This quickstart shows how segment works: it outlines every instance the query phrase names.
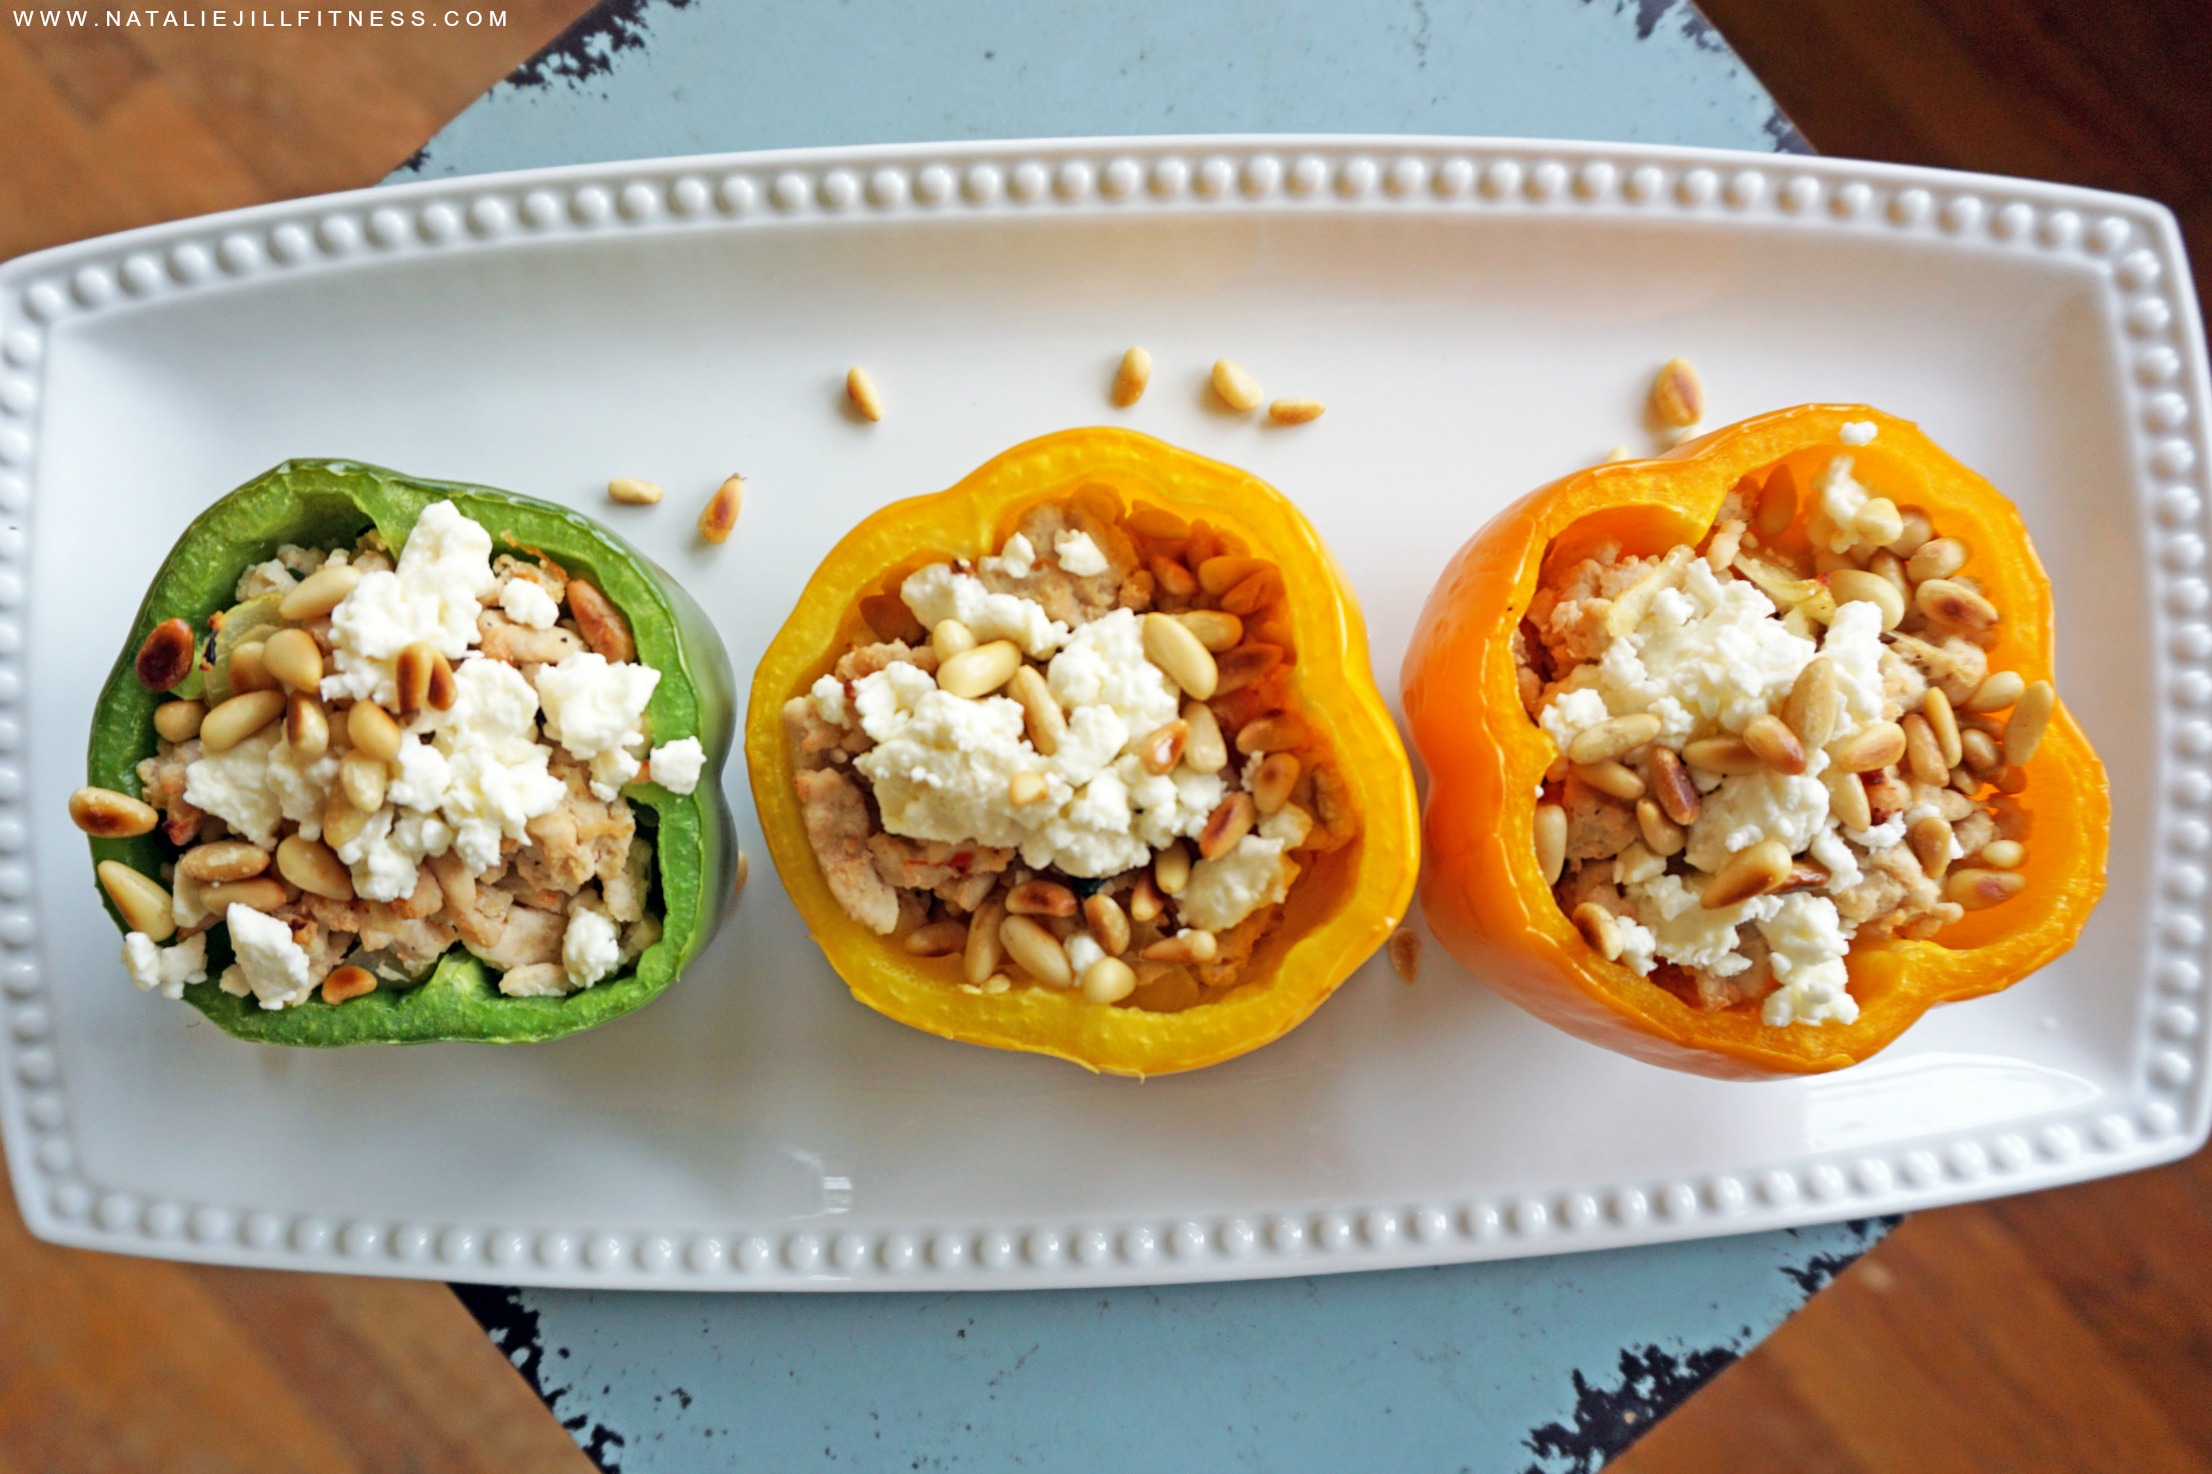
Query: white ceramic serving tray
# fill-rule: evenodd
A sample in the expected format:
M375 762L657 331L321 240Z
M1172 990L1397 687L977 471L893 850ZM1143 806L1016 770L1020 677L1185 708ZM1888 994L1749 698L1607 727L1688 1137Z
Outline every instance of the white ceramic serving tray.
M236 1264L559 1285L715 1288L990 1288L1264 1276L1558 1252L1870 1215L2075 1181L2180 1157L2207 1134L2203 954L2212 808L2212 627L2205 560L2206 370L2200 322L2173 219L2154 203L2046 185L1828 160L1518 141L1255 138L924 146L681 159L431 183L253 209L70 246L0 266L0 1106L17 1200L36 1234L67 1244ZM199 507L288 455L348 457L565 500L619 527L685 582L719 621L741 684L828 546L884 501L942 488L1005 446L1072 424L1123 423L1255 471L1301 503L1332 543L1363 599L1387 695L1414 617L1446 556L1505 502L1622 442L1648 448L1640 402L1653 366L1680 353L1703 371L1713 425L1797 401L1867 401L1912 419L2020 502L2056 581L2063 687L2110 767L2116 816L2109 893L2074 953L1999 997L1937 1011L1871 1064L1818 1080L1747 1087L1668 1073L1578 1043L1505 1005L1433 947L1411 987L1376 959L1290 1038L1212 1070L1140 1083L925 1037L855 1004L804 935L763 854L739 761L726 776L753 878L712 949L660 1003L593 1032L544 1046L288 1051L242 1044L128 982L63 798L80 780L90 707L150 573ZM1210 407L1205 373L1230 354L1274 393L1325 400L1325 419L1287 431ZM738 535L719 550L695 542L696 506L733 469L751 478ZM1110 409L1107 382L1131 342L1158 364L1141 405ZM866 364L888 408L873 426L843 408L841 378ZM609 505L610 475L667 485L658 509Z

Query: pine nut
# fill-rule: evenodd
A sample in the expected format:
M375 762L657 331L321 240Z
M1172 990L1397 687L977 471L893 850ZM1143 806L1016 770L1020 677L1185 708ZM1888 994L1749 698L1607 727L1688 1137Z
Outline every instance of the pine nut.
M401 729L392 716L381 707L370 701L356 701L347 711L347 731L352 747L386 763L397 761L403 740Z
M261 874L269 865L270 855L256 845L240 840L222 840L199 845L185 852L178 861L177 873L196 882L215 883L248 879Z
M995 640L963 652L940 665L936 674L939 688L954 696L970 699L982 698L1004 686L1023 665L1021 648L1010 640Z
M1293 753L1275 751L1263 758L1253 775L1250 789L1257 812L1265 817L1277 813L1286 805L1302 773L1302 763Z
M1124 519L1124 527L1131 535L1156 541L1178 542L1188 538L1192 529L1187 521L1173 512L1149 503L1140 503L1128 511Z
M1190 854L1179 840L1156 854L1152 870L1152 877L1158 889L1163 895L1172 897L1180 894L1187 884L1191 866Z
M1165 910L1165 901L1151 873L1141 873L1132 888L1128 911L1131 921L1141 924L1156 920Z
M1947 579L1961 569L1969 559L1970 550L1965 542L1956 538L1935 538L1921 545L1907 557L1906 574L1916 584L1932 580Z
M1901 526L1899 534L1887 543L1887 550L1900 559L1906 559L1933 538L1933 525L1923 509L1909 506L1901 509Z
M1829 574L1827 580L1831 594L1839 605L1860 601L1874 603L1880 611L1882 630L1894 630L1905 616L1906 604L1904 596L1890 580L1874 572L1847 567Z
M864 622L877 638L883 641L905 643L911 648L919 645L929 634L897 595L878 593L864 596L859 600L859 609Z
M1253 829L1257 819L1257 808L1251 794L1239 792L1230 795L1219 804L1209 817L1200 835L1198 845L1201 858L1211 860L1228 853Z
M1247 756L1291 750L1304 745L1311 740L1311 732L1304 720L1296 714L1288 712L1276 712L1259 717L1239 728L1233 739L1236 749Z
M155 729L161 738L172 743L184 743L197 735L207 710L203 702L196 700L178 700L164 703L156 708L153 715Z
M1969 713L1986 714L2004 710L2016 704L2027 686L2024 678L2014 671L1993 671L1987 675L1964 704Z
M1595 764L1571 764L1572 774L1589 787L1622 801L1631 802L1644 796L1646 791L1645 783L1633 770L1616 761L1609 760Z
M1140 955L1144 960L1174 963L1201 964L1210 963L1218 957L1218 940L1213 932L1202 930L1192 930L1149 944Z
M171 896L156 880L118 861L102 860L96 866L97 879L129 929L144 934L159 943L174 934L175 926Z
M1923 705L1924 714L1937 742L1942 759L1947 768L1956 768L1963 760L1962 735L1951 703L1941 688L1930 686L1925 695Z
M1082 902L1082 911L1088 930L1108 956L1119 956L1128 949L1131 939L1130 922L1121 905L1111 896L1103 892L1096 892Z
M1829 787L1831 811L1845 829L1863 832L1873 827L1872 807L1864 783L1854 774L1839 771Z
M350 805L364 814L372 814L383 806L388 781L387 764L364 750L357 750L346 755L339 765L340 784Z
M1930 814L1914 821L1907 829L1907 842L1925 874L1931 880L1940 882L1949 868L1954 837L1954 829L1950 822L1939 815Z
M2020 893L2026 886L2026 876L2016 871L1970 868L1952 872L1944 884L1944 893L1947 899L1969 911L1984 909L2001 903Z
M1715 736L1686 743L1681 750L1681 758L1688 766L1705 772L1727 776L1740 776L1759 772L1764 765L1743 739L1732 736Z
M1705 396L1699 376L1688 360L1677 356L1667 361L1655 376L1649 395L1650 410L1662 425L1678 428L1692 426L1704 418Z
M1194 595L1197 587L1195 575L1181 562L1164 554L1157 554L1148 559L1147 568L1154 576L1157 594L1171 599L1184 600Z
M749 877L749 856L741 850L737 856L736 876L732 895L741 895Z
M572 575L566 581L565 597L570 612L587 645L611 663L624 663L636 660L636 645L628 620L598 586L585 578ZM448 709L438 705L434 678L431 704L434 709Z
M1915 608L1938 625L1971 633L1991 630L1999 622L1999 612L1989 600L1963 583L1948 579L1930 579L1917 585L1914 598Z
M342 791L332 794L326 803L321 824L322 840L335 850L349 845L365 828L369 815L353 806Z
M1219 680L1219 669L1214 658L1188 626L1166 614L1153 613L1143 616L1142 641L1144 653L1187 695L1202 702L1215 696Z
M1197 637L1206 650L1217 655L1234 648L1243 639L1243 621L1235 615L1219 610L1190 610L1177 616Z
M83 833L98 838L128 838L149 833L160 821L160 812L136 797L101 787L88 786L77 789L68 800L68 811L73 822Z
M359 966L348 964L334 969L322 982L320 992L323 1003L337 1005L377 991L379 984L374 974Z
M1325 407L1321 401L1307 398L1280 398L1271 402L1268 407L1268 414L1273 423L1283 426L1294 426L1309 423L1325 414Z
M1014 672L1007 684L1006 692L1023 710L1027 735L1034 750L1041 755L1049 757L1056 754L1068 731L1065 715L1050 691L1044 676L1033 666L1023 663Z
M1772 540L1787 530L1796 519L1798 507L1798 490L1794 477L1778 472L1769 478L1759 497L1755 514L1755 528L1762 538Z
M726 542L732 533L741 513L745 478L733 474L724 481L703 507L697 523L699 536L707 542L718 545Z
M2003 756L1994 737L1978 728L1967 728L1960 733L1962 761L1971 772L1985 776L1996 772L2004 766Z
M240 644L231 651L228 672L231 690L235 693L257 692L277 689L279 684L267 671L265 661L266 645L264 641L252 640Z
M1978 857L1985 866L2006 871L2017 870L2025 863L2026 853L2025 846L2015 840L2000 839L1992 841L1984 846Z
M1890 766L1906 755L1907 739L1905 731L1897 724L1884 721L1870 724L1848 739L1834 755L1835 764L1842 772L1855 773L1875 771Z
M209 711L202 724L200 738L208 753L223 752L261 731L284 713L286 698L274 689L235 695Z
M1223 358L1216 361L1212 369L1211 380L1214 391L1225 405L1240 413L1249 412L1262 402L1264 395L1257 382L1249 372L1230 359Z
M1537 863L1547 886L1557 884L1564 866L1568 824L1564 808L1557 804L1545 803L1536 806L1534 817L1534 834Z
M1893 501L1883 497L1870 497L1859 509L1853 519L1852 529L1862 542L1879 547L1885 547L1903 534L1904 526L1902 515Z
M150 631L135 657L134 668L138 681L149 690L166 691L178 684L191 672L197 655L196 637L191 626L181 619L172 618L157 625Z
M1056 937L1038 922L1027 916L1009 915L999 925L999 938L1005 952L1017 966L1037 981L1056 988L1069 988L1075 980L1065 951Z
M1274 565L1268 559L1236 554L1220 554L1202 561L1195 569L1200 589L1205 593L1219 596L1227 593L1255 574L1272 569Z
M1279 602L1287 591L1280 569L1270 567L1251 574L1221 597L1221 609L1240 617L1249 617Z
M1165 775L1179 766L1190 735L1187 723L1178 718L1151 732L1139 745L1138 752L1141 766L1152 775Z
M1616 758L1658 737L1662 724L1658 717L1648 713L1634 713L1605 719L1577 733L1570 743L1567 754L1572 763L1593 764Z
M927 958L946 957L965 950L968 930L961 922L941 920L917 927L904 938L902 945L909 955Z
M317 693L324 673L324 658L320 647L306 630L294 627L282 629L272 634L264 644L262 660L266 672L288 691Z
M1652 789L1661 808L1668 818L1678 825L1690 825L1698 819L1702 805L1701 797L1679 754L1668 748L1655 747L1650 751L1648 763Z
M930 646L941 662L975 648L980 642L967 625L957 619L948 618L939 622L929 633Z
M1079 908L1076 896L1070 888L1055 882L1043 880L1031 880L1010 888L1004 906L1009 915L1029 916L1071 917L1077 914Z
M283 594L278 607L279 616L288 623L299 624L327 615L354 590L364 576L361 569L350 564L328 565L310 574Z
M1588 945L1606 961L1617 961L1621 954L1621 935L1616 921L1611 912L1593 902L1584 902L1576 907L1569 918Z
M285 740L296 755L311 759L319 757L328 751L330 732L327 711L319 699L312 695L295 692L287 700L285 716Z
M1903 560L1895 553L1885 549L1876 552L1867 560L1867 570L1888 582L1904 602L1910 604L1911 584L1905 572Z
M2006 762L2012 768L2022 768L2035 757L2055 709L2055 690L2050 682L2039 680L2026 686L2005 727L2002 752Z
M431 709L437 711L450 711L457 699L457 684L451 664L442 653L434 651L431 658L427 700ZM590 587L579 580L571 579L568 586L572 596L579 587ZM616 659L602 647L595 646L611 662Z
M860 366L849 368L845 383L848 399L863 417L872 422L880 422L884 414L880 394L871 376Z
M1152 356L1144 348L1133 346L1126 351L1119 364L1111 390L1111 401L1115 406L1125 408L1132 406L1140 400L1148 386L1152 371Z
M1200 774L1217 773L1228 764L1229 756L1227 741L1212 710L1202 702L1186 701L1182 711L1182 719L1190 731L1184 748L1182 762L1187 769Z
M1285 652L1282 647L1269 643L1255 642L1242 645L1220 657L1217 668L1218 680L1215 695L1227 695L1243 689L1267 675L1283 662Z
M1706 885L1701 896L1703 909L1718 909L1734 905L1776 889L1788 879L1793 867L1792 855L1779 840L1764 840L1733 855Z
M1808 751L1823 749L1835 734L1842 714L1840 686L1834 663L1824 655L1808 663L1800 673L1782 707L1782 718Z
M301 891L331 900L352 901L355 893L350 874L327 844L293 833L279 842L275 857L279 875Z
M1796 735L1782 719L1771 714L1762 714L1747 724L1742 734L1745 743L1766 767L1791 775L1802 774L1808 765L1808 758L1805 748Z
M963 976L970 984L981 985L997 971L1003 952L999 932L1005 917L1005 907L999 899L992 897L980 905L970 919L964 944Z
M607 486L608 496L615 502L628 505L651 505L659 503L663 499L664 491L658 484L638 478L626 477L617 477L610 480Z
M212 913L223 914L232 905L243 905L255 911L272 912L283 906L289 898L285 886L278 880L264 876L249 879L203 886L201 894L203 903Z
M1682 851L1686 843L1686 837L1682 828L1669 819L1654 800L1647 798L1636 801L1636 814L1639 831L1647 848L1657 857L1668 858Z
M402 648L395 660L394 679L396 694L395 715L402 726L411 726L419 719L427 704L431 677L430 661L437 652L426 642L416 641Z
M1049 794L1049 782L1042 773L1031 770L1024 770L1014 774L1009 778L1008 789L1009 801L1019 808L1044 800Z
M1906 755L1907 767L1915 781L1940 786L1948 782L1950 766L1943 762L1940 746L1930 723L1921 713L1911 713L1904 717L1901 724L1906 740Z
M1080 986L1085 998L1094 1004L1109 1005L1119 1002L1134 992L1137 982L1134 970L1116 956L1107 956L1092 963L1082 974Z

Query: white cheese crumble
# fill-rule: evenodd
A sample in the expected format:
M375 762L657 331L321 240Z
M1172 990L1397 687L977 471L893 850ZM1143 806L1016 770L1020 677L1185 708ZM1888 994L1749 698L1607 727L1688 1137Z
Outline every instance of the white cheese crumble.
M1844 959L1850 944L1850 930L1842 926L1835 904L1826 897L1797 893L1771 899L1780 901L1773 914L1758 921L1758 929L1770 944L1772 973L1780 986L1762 1001L1762 1019L1767 1025L1778 1027L1793 1023L1853 1022L1859 1014L1858 1004L1846 989L1848 980Z
M551 750L536 740L535 722L540 698L517 668L496 661L471 659L455 670L456 701L441 721L432 740L448 765L449 777L440 811L454 832L453 846L471 870L482 873L498 861L503 837L525 843L527 821L556 808L566 795L566 785L548 771Z
M145 933L134 931L125 936L122 958L131 978L141 992L157 992L169 1000L180 1000L185 986L204 982L207 978L205 933L195 934L167 948L160 947Z
M1828 789L1818 778L1764 770L1753 774L1729 776L1703 800L1699 816L1690 827L1685 855L1691 865L1704 872L1717 872L1732 855L1767 840L1779 840L1793 855L1804 851L1828 821Z
M250 990L265 1011L304 1004L313 994L308 953L293 940L290 928L285 922L234 902L224 916L236 960L226 973L222 983L226 991Z
M1872 496L1853 476L1852 457L1839 455L1833 458L1815 479L1814 488L1819 498L1819 506L1830 524L1825 541L1827 551L1839 553L1848 551L1858 540L1854 519Z
M500 587L499 602L501 609L517 624L534 629L542 630L551 628L558 620L559 606L550 593L533 579L512 576Z
M985 572L1000 573L1016 581L1026 579L1035 568L1036 556L1034 546L1025 535L1017 532L1008 539L997 556L983 558L978 566Z
M648 763L648 773L652 781L678 795L689 795L696 790L705 766L706 756L702 745L697 737L688 737L652 748Z
M833 675L825 675L817 680L810 689L809 695L816 714L822 720L833 726L846 727L852 724L854 716L844 683Z
M292 572L281 559L273 559L246 569L233 588L234 602L242 603L266 593L279 592L290 589L297 581Z
M1076 577L1089 577L1105 572L1109 566L1109 560L1088 533L1078 530L1067 530L1057 533L1054 540L1055 556L1062 570Z
M410 532L395 569L370 571L332 611L330 637L336 671L322 681L325 700L371 699L390 709L397 704L392 665L401 650L417 641L427 642L450 660L458 663L479 638L477 622L483 598L498 586L490 567L491 533L461 513L449 500L426 507Z
M934 629L946 619L959 619L982 643L1004 638L1014 641L1030 657L1042 659L1069 638L1069 626L1051 619L1039 603L1015 595L991 592L974 576L955 571L948 563L931 564L908 576L901 585L900 597L925 629Z
M620 963L620 947L618 930L612 920L600 912L579 907L571 915L563 937L562 962L569 979L579 989L589 988L612 972Z
M1845 422L1840 428L1838 438L1847 445L1862 446L1873 441L1878 433L1878 427L1874 422L1866 421Z
M661 677L656 669L627 662L611 664L597 652L576 651L537 672L537 696L544 709L546 736L591 766L591 789L601 800L613 800L622 785L638 776L647 741L643 726L644 711Z

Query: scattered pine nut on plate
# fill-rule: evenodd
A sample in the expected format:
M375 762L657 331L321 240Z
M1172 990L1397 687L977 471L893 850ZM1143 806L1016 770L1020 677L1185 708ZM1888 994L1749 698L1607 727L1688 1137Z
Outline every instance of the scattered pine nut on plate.
M733 531L741 511L744 488L744 477L733 474L725 480L709 500L700 514L698 528L701 537L712 544L724 544Z
M857 411L870 422L879 422L883 417L883 408L879 392L871 376L864 368L854 365L848 372L845 383L848 398Z
M650 505L659 503L664 497L663 488L657 484L643 479L628 477L616 477L609 481L607 489L610 499L618 503L629 505Z

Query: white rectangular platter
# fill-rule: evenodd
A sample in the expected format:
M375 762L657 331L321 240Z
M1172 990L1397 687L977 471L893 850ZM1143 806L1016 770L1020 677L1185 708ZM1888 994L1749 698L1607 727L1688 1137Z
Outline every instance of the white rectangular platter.
M2208 1130L2202 959L2212 808L2212 642L2205 563L2206 370L2201 327L2174 222L2153 203L2039 184L1825 160L1515 141L1253 138L929 146L684 159L461 180L258 208L49 251L0 268L0 1104L16 1196L35 1233L67 1244L236 1264L573 1286L824 1289L1017 1287L1251 1277L1560 1252L1869 1215L2074 1181L2180 1157ZM710 951L661 1002L596 1031L545 1046L288 1051L244 1045L127 982L63 798L80 781L90 707L146 581L199 507L287 456L342 456L564 500L613 523L685 582L717 619L742 684L824 550L870 508L949 484L1003 447L1071 424L1121 422L1250 469L1298 500L1332 542L1363 601L1386 694L1427 587L1453 548L1513 497L1623 443L1651 448L1640 405L1653 366L1680 353L1704 373L1713 425L1797 401L1866 401L1912 419L2020 502L2056 581L2062 686L2110 766L2116 817L2109 893L2074 953L1999 997L1937 1011L1873 1063L1825 1079L1747 1087L1665 1073L1577 1043L1507 1006L1433 947L1410 987L1377 958L1301 1030L1258 1053L1191 1075L1136 1082L922 1036L855 1004L803 934L763 855L738 757L728 775L752 882ZM1209 408L1204 376L1230 354L1275 393L1325 400L1323 420L1287 430ZM751 481L738 536L716 549L693 536L695 506L733 469ZM1105 389L1131 342L1159 365L1143 403L1115 412ZM842 374L867 365L889 408L874 426L842 408ZM671 487L659 509L609 505L613 474Z

